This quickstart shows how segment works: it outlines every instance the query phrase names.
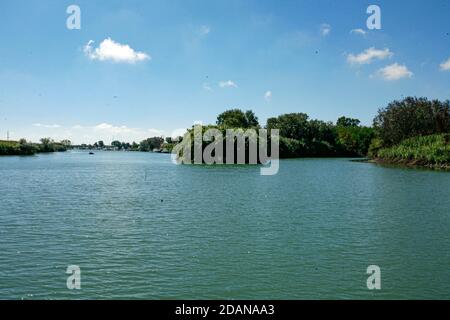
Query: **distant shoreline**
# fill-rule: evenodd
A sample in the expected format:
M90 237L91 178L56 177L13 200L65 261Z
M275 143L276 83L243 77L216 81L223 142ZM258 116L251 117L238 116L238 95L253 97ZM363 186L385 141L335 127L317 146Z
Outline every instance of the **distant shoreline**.
M398 167L408 168L415 169L430 169L438 171L450 171L450 163L437 164L429 163L423 162L425 161L402 159L392 160L377 158L373 159L367 159L367 163L372 163L380 165Z

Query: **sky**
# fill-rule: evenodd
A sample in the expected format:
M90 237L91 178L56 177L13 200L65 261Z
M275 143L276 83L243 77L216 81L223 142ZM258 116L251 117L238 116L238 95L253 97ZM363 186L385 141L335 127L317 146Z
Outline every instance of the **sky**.
M386 106L390 101L412 95L444 100L450 99L450 0L419 1L413 0L380 1L222 0L101 1L21 0L1 0L0 8L0 139L6 139L8 130L10 139L25 138L34 142L46 136L57 140L68 139L77 144L103 140L108 143L115 139L131 142L157 135L176 136L195 123L214 124L218 114L230 108L252 109L264 126L267 118L285 113L305 112L313 119L332 121L343 115L360 119L364 125L371 125L378 109ZM381 29L369 30L366 23L370 15L366 11L369 5L378 5L381 11ZM81 9L80 29L69 29L67 7L75 4Z

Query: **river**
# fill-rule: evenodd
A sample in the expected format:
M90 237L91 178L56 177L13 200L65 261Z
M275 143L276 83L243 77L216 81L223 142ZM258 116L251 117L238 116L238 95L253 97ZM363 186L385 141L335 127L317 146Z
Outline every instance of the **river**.
M450 298L450 172L392 168L344 159L307 159L281 160L278 175L261 177L258 166L206 166L174 165L167 154L124 152L96 152L94 156L82 151L25 157L0 157L0 299L351 299ZM66 269L71 264L81 268L81 290L68 290ZM381 271L381 290L367 290L368 265L378 265Z

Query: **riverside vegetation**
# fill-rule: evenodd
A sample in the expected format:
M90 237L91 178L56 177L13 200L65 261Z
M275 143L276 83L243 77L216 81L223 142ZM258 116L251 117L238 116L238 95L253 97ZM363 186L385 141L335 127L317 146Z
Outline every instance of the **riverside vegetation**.
M39 143L33 143L29 142L24 139L20 139L19 141L8 141L0 140L0 155L32 155L38 153L63 152L67 150L70 146L70 141L66 140L59 142L55 142L49 138L42 138Z
M265 125L261 126L256 115L250 110L231 109L219 114L215 125L204 126L203 130L214 128L224 133L228 129L253 129L257 131L263 128L269 130L278 129L280 133L280 158L315 157L368 157L377 163L388 163L450 169L450 101L429 100L425 98L408 97L404 99L391 102L386 107L379 110L372 127L362 126L357 118L340 117L335 123L312 119L305 113L290 113L268 119ZM114 141L107 147L102 140L91 145L84 144L76 147L84 149L102 149L111 150L171 152L174 146L181 141L183 137L173 138L153 137L137 143ZM17 142L0 141L0 155L20 154L27 155L42 152L64 151L71 147L68 140L57 143L47 138L41 140L40 144L29 143L23 139ZM193 127L186 133L193 135Z

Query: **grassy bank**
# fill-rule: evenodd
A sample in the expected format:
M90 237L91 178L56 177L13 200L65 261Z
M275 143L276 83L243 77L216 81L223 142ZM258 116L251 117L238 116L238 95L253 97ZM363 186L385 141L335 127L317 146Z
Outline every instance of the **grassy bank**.
M42 143L39 144L27 142L26 140L22 139L18 141L10 141L0 140L0 155L32 155L38 153L62 152L67 150L67 146L61 143L56 143L49 139L42 139Z
M407 139L397 145L387 148L383 148L378 151L377 156L374 160L379 163L383 163L400 164L410 166L418 166L442 169L450 169L450 134L438 134L436 135L420 136Z

